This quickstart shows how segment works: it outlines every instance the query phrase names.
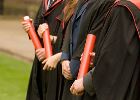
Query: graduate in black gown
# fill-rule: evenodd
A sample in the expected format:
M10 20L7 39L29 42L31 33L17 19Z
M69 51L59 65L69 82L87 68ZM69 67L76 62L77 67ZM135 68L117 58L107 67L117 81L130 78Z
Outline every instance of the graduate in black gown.
M56 91L57 87L56 88L57 82L57 71L53 72L47 72L43 71L43 67L42 62L45 58L45 50L44 48L40 48L42 49L36 50L36 55L33 64L28 87L26 100L55 100L56 97L57 99L57 95ZM50 30L51 36L51 40L53 39L52 37L54 37L57 33L60 26L60 23L56 18L61 12L64 6L63 0L59 0L55 1L51 0L47 8L45 5L47 0L43 0L37 15L34 21L35 30L39 32L40 32L40 29L37 29L41 27L41 25L39 24L48 23ZM26 23L22 23L25 25L24 29L27 31L28 30L30 26L27 25L27 27L26 27ZM41 38L40 39L41 43L42 41L42 45L43 47L43 42ZM55 79L55 81L52 80Z
M44 59L45 59L45 57L43 53L40 57L39 57L37 53L36 52L35 57L33 62L32 69L30 74L30 78L27 91L26 100L43 100L43 95L42 80L42 65L40 61ZM42 0L40 7L36 16L34 20L34 25L36 33L39 25L40 24L44 22L44 17L43 19L45 11L44 5L43 7L44 2ZM25 31L28 31L30 27L26 22L22 22L23 27ZM41 51L44 52L44 48L41 48L40 53ZM43 46L43 43L41 39L39 38L42 44Z
M63 89L64 85L63 79L64 79L62 75L62 71L60 70L62 70L61 65L59 62L60 62L61 54L62 54L61 50L64 38L66 37L65 34L66 29L69 22L73 14L75 8L77 4L77 1L75 0L66 0L65 2L65 6L62 13L58 16L57 15L57 20L59 20L61 27L60 26L58 32L56 36L57 38L54 44L54 48L53 49L55 50L53 50L54 55L50 57L43 61L43 64L45 64L43 68L44 70L51 71L48 73L54 73L54 72L57 74L55 74L57 78L56 78L53 76L49 78L52 81L49 81L50 85L48 87L51 91L48 92L50 93L46 93L53 96L56 92L57 95L55 99L56 100L61 100L62 96ZM46 100L55 100L53 99L47 98ZM53 91L52 91L52 88L54 88L57 90ZM54 82L55 84L52 83ZM56 72L57 70L57 73Z
M45 62L44 60L43 64L45 64L45 66L41 68L44 69L44 73L43 73L45 77L44 76L45 84L44 91L43 89L45 95L44 100L58 100L60 97L61 92L61 87L62 77L60 64L57 63L59 62L59 56L62 54L60 53L61 45L57 45L57 44L61 44L62 41L60 41L63 36L63 31L62 33L64 26L62 25L66 22L63 21L63 14L62 14L65 2L66 1L61 0L57 0L52 4L45 15L44 20L45 18L45 23L44 22L43 24L39 26L41 30L38 30L38 32L42 38L42 34L47 25L45 25L46 22L49 26L51 36L52 34L53 36L52 42L53 46L53 54L56 54L51 57L47 58ZM58 67L57 65L58 64Z
M100 35L97 40L95 53L96 51L94 66L95 68L88 72L88 73L83 79L83 83L80 78L80 80L76 80L74 83L75 87L74 86L74 91L79 92L84 91L84 90L90 94L90 95L94 95L97 97L92 99L95 100L140 100L140 95L139 97L140 89L140 25L140 1L134 0L132 0L128 1L124 0L122 1L118 1L110 10L107 15L105 19L104 26L102 30ZM84 88L79 88L77 83L83 84Z
M63 93L62 100L92 100L94 96L90 96L86 91L83 96L75 96L71 94L70 89L71 86L74 81L77 77L78 72L80 64L80 61L81 55L83 51L86 38L87 34L89 33L93 34L97 34L99 35L101 30L103 26L103 22L106 15L106 14L114 3L114 0L80 0L78 4L78 6L74 14L70 24L67 30L67 33L71 34L64 40L64 44L63 44L61 60L62 60L62 72L65 78L65 84Z

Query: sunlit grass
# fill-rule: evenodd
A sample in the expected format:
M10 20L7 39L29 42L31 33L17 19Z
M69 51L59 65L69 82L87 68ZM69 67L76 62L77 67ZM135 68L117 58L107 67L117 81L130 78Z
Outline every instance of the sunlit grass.
M28 84L29 77L31 66L31 64L26 62L24 62L20 60L18 60L8 55L1 53L0 54L0 100L25 100L26 92Z

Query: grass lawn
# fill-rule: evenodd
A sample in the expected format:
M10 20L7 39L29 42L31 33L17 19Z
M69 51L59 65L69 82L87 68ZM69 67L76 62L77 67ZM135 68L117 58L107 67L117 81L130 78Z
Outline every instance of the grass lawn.
M28 84L29 76L31 68L31 64L26 62L24 62L20 60L18 60L10 56L0 52L0 100L25 100L26 92Z

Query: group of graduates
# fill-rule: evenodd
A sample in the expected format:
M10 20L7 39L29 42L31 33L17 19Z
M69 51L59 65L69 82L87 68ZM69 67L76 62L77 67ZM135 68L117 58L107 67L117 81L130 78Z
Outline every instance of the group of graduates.
M41 4L40 8L34 21L34 26L37 34L43 46L42 34L49 26L51 43L53 48L53 56L46 59L45 56L45 49L43 48L35 50L35 57L33 63L31 74L28 87L26 100L140 100L140 95L139 97L140 89L140 0L43 0ZM92 34L96 35L96 40L95 47L91 55L93 59L88 72L83 78L77 79L80 63L81 56L83 52L85 44L86 38L88 34ZM22 22L23 27L25 31L29 30L30 26L27 22Z

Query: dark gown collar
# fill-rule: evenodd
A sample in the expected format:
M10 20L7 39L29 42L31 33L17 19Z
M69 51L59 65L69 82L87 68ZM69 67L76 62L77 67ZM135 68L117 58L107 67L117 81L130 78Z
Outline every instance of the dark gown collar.
M63 19L64 15L63 10L62 13L55 18L60 21L62 29L63 28L64 29L66 23L65 22Z
M54 1L54 3L47 9L48 4L46 2L48 2L48 0L46 0L46 1L44 5L45 5L46 13L43 15L48 16L54 9L55 11L55 8L59 6L63 1L64 0L58 0Z

